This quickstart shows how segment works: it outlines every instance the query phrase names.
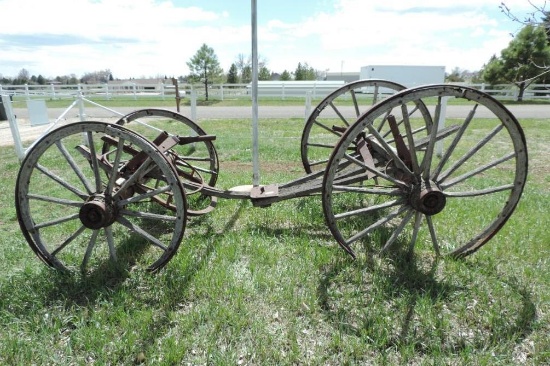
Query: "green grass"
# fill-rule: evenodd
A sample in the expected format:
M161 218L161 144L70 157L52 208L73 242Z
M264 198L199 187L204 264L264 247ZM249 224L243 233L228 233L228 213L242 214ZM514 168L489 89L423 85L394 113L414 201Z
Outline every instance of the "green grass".
M420 250L411 258L399 247L383 257L360 254L355 262L338 247L324 223L319 196L285 201L266 208L255 208L247 201L221 200L213 213L190 220L179 252L157 276L135 271L126 273L97 273L87 277L60 275L40 263L21 235L15 212L14 185L19 166L12 147L0 147L2 189L0 193L0 256L4 265L0 283L0 364L13 365L156 364L267 365L295 364L328 365L353 364L472 365L550 365L550 240L548 203L550 199L548 162L549 120L522 120L530 153L530 178L517 210L498 235L476 253L464 260L436 259L431 250ZM284 182L303 175L298 148L303 120L289 120L260 120L261 173L262 184ZM250 120L205 120L199 124L209 133L217 135L216 145L221 163L218 185L223 188L252 183ZM457 227L468 225L470 215L461 215Z

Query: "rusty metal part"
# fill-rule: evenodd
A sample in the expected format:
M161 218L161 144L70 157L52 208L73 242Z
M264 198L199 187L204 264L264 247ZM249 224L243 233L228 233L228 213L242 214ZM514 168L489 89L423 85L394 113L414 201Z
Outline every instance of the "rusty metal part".
M410 150L407 147L401 134L395 117L393 114L390 114L387 119L392 134L396 145L398 156L405 164L412 171L412 159Z
M409 202L414 209L426 215L431 216L441 212L444 208L446 204L446 198L444 194L434 182L422 182L422 184L416 185L413 188L409 197Z
M85 227L95 230L110 226L115 222L117 215L117 211L116 207L113 203L111 197L101 193L97 193L90 196L90 197L81 207L79 211L79 219Z

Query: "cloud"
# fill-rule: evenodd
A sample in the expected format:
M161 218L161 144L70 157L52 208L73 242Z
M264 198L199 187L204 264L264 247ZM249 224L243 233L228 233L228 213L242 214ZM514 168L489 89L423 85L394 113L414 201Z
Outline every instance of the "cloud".
M251 54L249 2L209 2L196 6L182 6L180 1L170 0L0 0L0 13L4 15L0 27L0 44L3 50L0 62L0 74L12 76L25 67L33 74L55 76L73 73L80 76L84 73L109 68L119 78L159 75L178 76L188 73L186 63L204 42L215 49L222 67L227 70L238 54ZM292 0L280 0L274 5L262 4L259 20L259 52L273 71L294 70L298 62L307 62L319 70L358 71L361 66L372 64L432 64L474 70L479 69L490 57L505 47L511 39L510 34L520 27L502 14L496 0L463 0L459 3L436 0L420 0L375 2L362 0L328 0L296 3ZM519 15L534 10L525 0L510 0L505 3ZM25 20L21 21L21 9L33 9L25 12ZM294 12L286 10L292 3Z

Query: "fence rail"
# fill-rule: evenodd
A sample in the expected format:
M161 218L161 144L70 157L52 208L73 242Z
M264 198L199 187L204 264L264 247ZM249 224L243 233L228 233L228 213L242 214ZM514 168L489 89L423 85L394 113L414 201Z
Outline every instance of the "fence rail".
M123 84L83 84L63 85L59 84L39 85L0 85L0 94L7 95L18 98L35 99L72 99L79 95L87 97L102 98L106 100L123 97L132 99L149 98L170 99L175 97L175 86L162 83L154 84L136 83L127 83ZM321 81L301 82L292 82L260 82L258 90L260 97L271 97L283 99L290 97L306 98L310 97L314 99L324 97L344 84L341 82L325 82ZM208 90L209 98L219 100L241 98L251 98L250 88L249 84L210 84ZM452 83L456 85L462 85L475 88L502 100L516 100L520 89L512 84L500 84L496 85L478 84ZM550 84L533 84L526 89L523 100L550 100ZM200 84L179 84L180 97L184 97L192 92L196 93L197 97L203 97L205 93L204 86Z

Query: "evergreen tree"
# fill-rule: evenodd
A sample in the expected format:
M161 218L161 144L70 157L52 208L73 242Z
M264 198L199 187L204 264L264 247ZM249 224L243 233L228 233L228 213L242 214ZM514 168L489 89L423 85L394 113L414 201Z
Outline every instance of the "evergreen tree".
M298 65L295 72L295 80L316 80L317 76L316 72L312 67L307 64L309 63L303 63L305 64L298 63Z
M223 70L220 66L218 58L213 49L205 44L203 44L192 58L187 63L188 68L189 66L190 72L189 79L193 81L199 81L204 84L206 101L208 99L208 84L221 79L223 76Z
M292 80L292 77L289 71L285 70L281 73L279 80L280 79L282 81L288 81Z
M233 63L230 67L227 77L227 83L232 84L237 84L239 81L238 71L237 67L235 63Z
M260 80L266 81L271 80L271 73L269 69L265 66L261 66L259 71L258 78Z

